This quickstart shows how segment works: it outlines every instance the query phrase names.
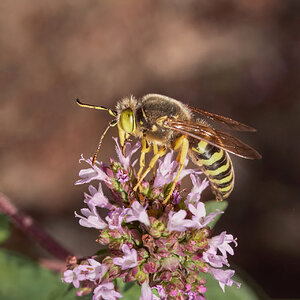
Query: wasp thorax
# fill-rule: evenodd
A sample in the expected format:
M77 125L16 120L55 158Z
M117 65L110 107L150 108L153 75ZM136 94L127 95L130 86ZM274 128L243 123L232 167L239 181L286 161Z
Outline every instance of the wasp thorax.
M120 119L120 123L121 127L126 133L130 133L134 132L136 126L135 121L135 117L133 111L129 108L121 112Z

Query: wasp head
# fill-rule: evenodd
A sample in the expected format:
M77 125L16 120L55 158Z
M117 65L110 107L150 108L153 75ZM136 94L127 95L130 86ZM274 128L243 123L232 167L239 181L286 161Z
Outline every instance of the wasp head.
M116 109L117 109L118 117L118 125L119 137L120 143L122 147L124 146L126 139L128 139L130 135L134 133L136 129L136 118L135 116L137 104L137 100L132 96L131 97L127 97L118 102Z

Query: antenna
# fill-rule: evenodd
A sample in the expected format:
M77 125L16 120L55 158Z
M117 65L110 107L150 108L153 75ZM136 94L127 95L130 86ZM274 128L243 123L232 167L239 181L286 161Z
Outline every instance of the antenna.
M109 114L115 117L117 117L117 112L113 110L112 110L109 108L107 108L103 106L99 106L83 103L78 99L76 99L76 103L81 107L90 108L92 109L105 110L109 112Z
M95 164L97 156L102 144L103 139L105 135L109 129L109 128L113 127L117 124L118 120L116 119L112 121L111 121L108 126L103 133L99 141L98 146L93 156L92 163L93 167Z

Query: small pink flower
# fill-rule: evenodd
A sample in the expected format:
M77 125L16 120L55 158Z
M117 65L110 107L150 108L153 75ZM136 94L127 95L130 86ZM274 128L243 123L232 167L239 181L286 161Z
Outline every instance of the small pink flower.
M122 222L127 214L129 209L127 209L118 207L114 210L109 212L108 216L105 219L108 224L109 229L113 230L117 230L120 232L124 232L124 231L122 227Z
M124 168L126 170L135 165L137 160L132 163L130 162L133 154L139 149L141 145L140 142L137 143L132 147L130 143L126 143L125 150L125 155L124 157L123 152L119 145L118 140L117 138L113 138L116 144L116 147L115 147L119 160L119 161Z
M203 260L211 265L211 266L216 267L223 267L223 264L227 266L229 266L229 264L226 258L222 255L217 255L217 254L215 250L210 248L208 251L203 252Z
M100 299L109 300L116 300L116 298L121 298L122 296L120 293L114 290L114 284L111 282L106 282L108 283L103 283L97 286L94 290L93 300L102 300Z
M88 188L91 195L84 193L85 198L84 202L87 204L91 204L91 205L103 208L112 209L113 205L109 202L108 198L104 195L102 188L101 183L99 183L98 191L94 186L90 185Z
M135 249L130 249L128 245L124 244L122 247L122 250L124 254L125 255L121 258L118 257L113 259L113 261L116 265L120 265L122 270L132 268L138 265L137 257L137 253Z
M61 280L67 283L73 283L73 284L75 288L79 288L80 284L80 281L78 277L80 270L79 272L78 268L74 268L73 270L67 270L64 272L64 276Z
M193 215L192 220L194 224L193 227L197 229L200 229L204 227L214 220L215 216L222 213L223 212L219 212L211 213L210 214L206 216L206 210L205 206L203 202L198 202L195 207L193 204L189 204L188 207L190 211Z
M235 244L235 248L237 246L237 242L236 241L231 234L226 234L226 231L223 231L220 235L216 236L209 240L209 243L210 247L217 249L219 249L219 250L226 259L227 255L227 252L231 255L235 254L232 248L232 247L228 244L232 242Z
M169 219L168 223L167 228L169 231L177 231L181 232L186 231L186 230L188 227L192 227L194 224L192 220L186 219L185 218L187 214L188 213L184 210L181 210L175 213L173 211L169 212L169 216L168 214Z
M123 169L119 169L117 172L116 176L119 182L122 184L127 183L125 182L129 181L129 176L127 172Z
M164 287L161 285L157 285L153 287L157 290L157 291L159 295L161 298L161 299L165 299L166 297L166 293Z
M164 157L163 161L159 159L159 166L157 169L157 171L153 186L155 188L162 186L171 182L174 181L175 178L178 172L177 170L178 164L176 160L173 160L173 151L171 151ZM196 171L193 169L186 169L189 159L188 161L188 157L185 162L184 168L180 174L178 180L179 181L180 181L186 176L190 174L200 174L201 172Z
M81 160L80 158L79 162L84 161L90 165L91 167L92 168L84 169L80 170L79 175L82 178L75 182L75 185L83 184L88 183L94 180L107 181L109 181L109 178L104 171L99 168L96 164L94 165L92 165L92 163L91 159L84 159L83 155L81 155Z
M127 212L128 216L127 215L126 221L129 222L138 221L146 225L146 226L150 226L150 222L146 209L148 207L143 207L138 201L134 201L131 207L132 208L129 208Z
M102 264L95 260L91 258L92 259L88 259L89 265L79 265L78 268L81 272L85 274L85 276L84 280L89 280L93 281L97 280L101 280L103 276L108 269L108 267L104 264Z
M176 176L175 170L178 164L175 160L171 159L173 158L173 153L172 151L168 153L167 153L164 158L163 160L159 160L159 165L157 169L156 174L155 180L153 186L155 188L162 186L173 181L174 175Z
M209 272L213 275L214 278L218 281L221 288L222 288L223 292L225 292L225 285L230 286L232 286L233 283L237 285L240 289L241 284L231 279L232 276L234 275L235 271L230 269L225 270L219 269L210 268Z
M107 225L102 219L99 215L95 206L89 205L89 210L88 208L84 208L80 210L81 212L84 216L82 216L78 214L75 212L75 216L80 218L79 223L82 226L90 228L95 228L100 230L105 228L108 226Z
M192 190L191 191L187 196L186 205L190 204L188 203L192 203L196 204L200 199L202 192L209 186L209 182L206 178L202 181L200 181L200 178L194 174L191 174L190 176L193 186Z

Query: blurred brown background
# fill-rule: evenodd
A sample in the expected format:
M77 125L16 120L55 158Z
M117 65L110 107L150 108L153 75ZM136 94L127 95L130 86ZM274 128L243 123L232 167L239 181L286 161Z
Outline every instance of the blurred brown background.
M81 109L73 101L77 97L87 102L113 107L117 100L124 96L132 94L138 97L151 92L164 94L203 109L228 116L258 128L258 133L237 135L262 153L262 161L250 161L234 158L236 169L236 187L230 199L230 206L216 228L216 233L226 230L238 237L239 245L231 261L244 269L272 297L300 297L298 280L300 265L299 136L299 98L300 94L299 75L300 47L299 32L300 0L231 0L209 1L205 0L143 1L91 0L85 1L29 0L0 1L0 87L1 91L0 110L0 190L12 198L19 207L36 218L43 226L68 248L80 255L92 254L98 246L94 241L97 232L79 226L72 212L83 206L83 193L88 186L73 186L81 168L86 166L77 164L81 153L88 157L95 150L99 137L111 118L107 113ZM36 257L47 256L39 247L35 246L16 229L6 246ZM114 128L107 134L99 158L107 162L114 146L111 136L117 136Z

